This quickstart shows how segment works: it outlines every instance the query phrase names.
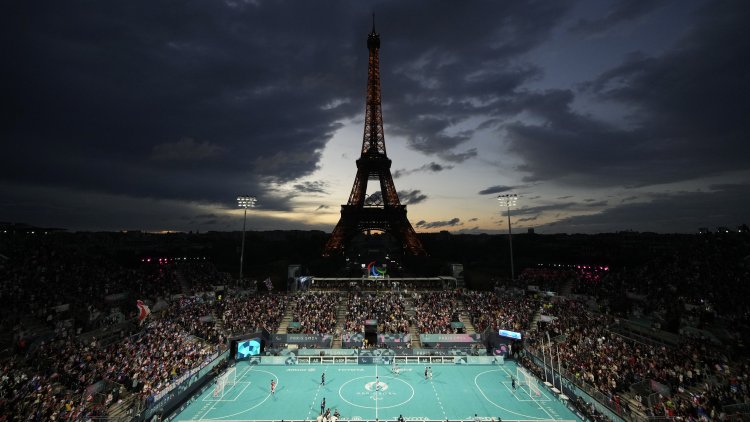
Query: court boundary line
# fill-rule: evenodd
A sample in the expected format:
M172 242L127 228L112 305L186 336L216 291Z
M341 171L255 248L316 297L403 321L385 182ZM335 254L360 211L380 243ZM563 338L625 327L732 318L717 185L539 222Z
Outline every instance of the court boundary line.
M441 400L434 383L432 381L432 376L430 375L429 380L428 380L435 394L436 399L446 421L447 420L448 420L447 414ZM430 369L430 373L431 375L431 367Z
M474 377L474 383L476 387L479 392L485 399L489 403L498 408L511 414L521 416L529 419L526 420L546 420L542 417L537 417L521 413L515 411L502 406L496 403L487 396L482 388L477 384L477 378L484 374L491 372L499 372L499 369L492 369L487 371L481 372Z
M253 381L236 381L234 385L242 384L246 384L244 388L238 392L235 398L230 400L220 399L214 399L210 394L203 397L201 401L206 402L236 402L239 398L249 386ZM238 377L238 379L242 379L249 373L252 368L250 368L247 370ZM234 388L231 388L231 391L234 391Z
M510 389L510 381L506 380L497 380L497 378L488 385L484 385L486 382L481 383L485 386L481 388L478 383L478 379L483 375L492 377L490 375L486 375L490 372L498 372L499 375L503 373L508 377L513 377L513 374L509 373L512 368L507 368L495 366L494 370L481 372L475 376L475 384L481 395L483 397L487 400L487 404L515 415L520 416L528 421L540 421L548 419L551 421L567 421L567 419L563 419L567 412L559 413L557 407L557 401L552 399L549 391L543 391L546 389L541 389L541 398L522 399ZM207 407L206 411L197 409L198 411L194 415L199 417L195 419L178 419L187 422L215 422L219 421L224 422L259 422L263 421L268 422L263 419L253 419L253 415L248 414L249 419L229 419L233 416L232 414L216 417L208 418L209 414L214 411L219 411L222 413L229 409L217 403L230 403L226 405L231 407L235 406L234 402L241 402L239 399L244 397L244 395L248 394L247 391L252 385L258 383L256 378L252 377L254 381L250 381L250 372L267 372L278 380L278 376L284 374L276 374L276 369L281 369L283 372L284 366L270 366L266 368L268 370L259 370L257 366L248 365L243 371L239 371L238 378L234 385L232 385L232 399L220 399L216 400L212 399L210 391L205 394L201 400L205 404L199 407ZM535 407L543 412L538 415L533 415L523 414L497 404L494 400L488 398L488 394L493 397L496 390L491 388L491 384L497 385L498 381L504 388L502 388L518 402L530 407L526 409L533 411ZM310 420L315 421L315 417L314 412L317 408L318 401L318 397L321 397L322 390L328 387L330 381L326 383L326 387L314 381L316 376L313 376L311 381L318 387L313 390L307 390L308 394L313 391L316 391L316 395L312 402L312 404L309 408L305 420ZM449 418L442 402L442 399L437 392L435 383L430 382L434 396L441 407L441 412L444 418L437 418L437 421L429 421L432 422L436 422L443 421ZM386 370L386 378L403 382L407 385L411 386L412 391L414 394L414 386L410 385L410 382L401 379L390 372L388 367L384 366ZM258 403L250 408L234 414L235 415L241 414L264 405L269 399L274 397L269 394ZM315 370L316 373L319 368L328 373L331 369L331 366L336 367L340 366L336 364L330 365L326 364L323 369L322 366L312 365L308 368ZM379 419L380 411L379 400L375 400L375 405L369 409L376 409L375 417ZM380 398L384 394L383 390L375 390L376 398ZM379 366L383 365L375 365L376 367L375 375L377 380L379 380ZM523 395L528 393L521 388L516 390L516 392L521 391ZM418 373L417 367L415 368L410 368L411 372ZM327 407L334 407L335 402L330 403L332 404L327 403ZM262 382L260 382L261 385L258 391L263 392ZM492 414L492 408L489 407L485 409ZM334 380L332 387L339 383ZM345 374L345 378L354 374ZM256 391L254 388L252 394L256 395ZM349 403L357 407L363 407L361 406ZM314 415L312 419L310 419L310 414ZM472 419L474 418L466 418L466 420ZM362 369L366 370L366 366ZM403 371L400 375L404 375ZM240 388L236 388L238 384ZM283 395L282 399L287 395ZM215 408L218 404L219 408ZM180 414L176 414L173 416L177 416ZM309 377L307 382L310 382ZM296 385L294 382L292 385ZM522 420L521 418L516 420ZM519 409L522 412L524 411Z
M501 381L501 383L512 395L518 402L526 403L534 401L534 399L522 399L518 397L518 396L512 388L508 386L513 384L506 381ZM544 402L549 402L553 399L549 397L540 390L542 398L537 401ZM522 388L518 389L527 394L529 394Z
M203 415L201 418L201 419L205 419L208 414L212 411L219 401L214 401L209 408ZM251 367L239 378L242 379L251 369L252 371L252 367ZM239 397L239 396L240 395L236 396Z
M322 384L318 384L318 388L317 388L315 396L312 401L312 403L304 420L308 420L311 412L313 412L313 410L317 401L317 397L318 397L323 385ZM327 370L330 364L326 364L323 369L324 374Z
M379 366L376 362L375 369L376 369L375 373L376 377L375 388L375 417L376 421L379 420L378 413L379 408L378 403L379 381L378 368Z
M552 416L546 408L541 405L541 403L536 400L532 397L532 401L537 404L537 405L543 412L549 416L551 420L555 420L554 416ZM507 374L512 377L512 373L511 375L505 368L500 368ZM540 392L541 394L541 389Z
M231 421L226 419L219 419L234 416L251 411L264 403L270 398L272 397L272 394L269 392L263 400L251 407L244 410L220 417L216 419L208 419L208 421L214 421L218 420L225 421ZM279 379L278 375L272 372L260 369L256 369L255 373L256 372L264 372L271 375L278 381ZM237 420L240 422L250 422L254 420ZM215 402L208 411L210 411L216 404ZM252 367L245 373L249 373L253 367ZM202 417L204 418L208 412ZM277 383L278 386L281 383Z

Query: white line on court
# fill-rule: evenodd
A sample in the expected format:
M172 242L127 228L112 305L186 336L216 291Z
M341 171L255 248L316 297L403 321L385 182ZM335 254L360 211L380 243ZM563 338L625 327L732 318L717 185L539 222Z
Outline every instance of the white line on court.
M220 418L227 418L239 415L251 411L256 408L260 406L273 396L270 391L263 400L253 406L252 406L241 411L226 415L224 415L216 419L208 419L211 420L217 420ZM275 378L278 382L278 376L274 373L263 370L257 369L253 372L263 372L268 374ZM231 420L227 419L220 419L224 422L231 422ZM243 420L248 422L251 420ZM277 387L279 384L277 382Z
M377 422L378 418L378 399L379 383L378 370L378 366L376 362L376 373L375 394L375 418Z
M322 385L323 384L319 384L314 397L311 405L306 416L305 420L308 420L311 412L312 412L315 407L316 401L317 403L317 398L320 392ZM325 365L323 369L324 374L328 368L329 365Z
M200 419L205 419L208 414L209 413L210 413L219 401L215 401L203 415ZM244 377L252 368L251 368L243 374L240 378Z
M489 372L498 372L498 370L495 369L483 372L478 374L474 377L474 381L475 385L482 396L490 403L496 407L512 414L528 418L527 420L540 420L545 418L533 416L520 413L514 411L499 405L492 400L487 396L482 388L478 385L477 379L482 375Z
M530 394L529 394L532 399L537 406L552 419L555 419L555 417L550 414L541 404L541 403L534 399L532 395ZM507 374L512 377L512 375L504 368L500 368Z
M435 394L436 398L441 410L443 412L443 416L447 421L448 417L445 411L444 407L436 389L435 385L432 381L431 376L429 381Z

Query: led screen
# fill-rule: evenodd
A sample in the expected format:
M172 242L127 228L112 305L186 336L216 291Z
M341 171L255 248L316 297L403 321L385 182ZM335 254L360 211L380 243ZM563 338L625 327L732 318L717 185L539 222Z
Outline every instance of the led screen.
M499 335L502 336L520 340L521 338L521 333L505 330L499 330Z
M256 356L260 354L261 350L261 338L253 338L251 339L237 340L236 360L238 360L247 358L251 356Z

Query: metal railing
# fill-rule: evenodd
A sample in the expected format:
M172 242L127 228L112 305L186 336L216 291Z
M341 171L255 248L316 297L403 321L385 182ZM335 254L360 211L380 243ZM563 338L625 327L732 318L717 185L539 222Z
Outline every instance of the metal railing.
M544 370L553 374L553 382L555 376L562 376L565 380L584 392L599 403L602 406L608 409L609 411L625 420L633 420L632 415L625 411L624 407L613 406L609 396L607 396L595 387L582 380L563 368L560 372L558 368L552 368L545 362L543 366ZM543 360L526 348L526 353L533 357L532 362L540 368L542 367L539 363Z

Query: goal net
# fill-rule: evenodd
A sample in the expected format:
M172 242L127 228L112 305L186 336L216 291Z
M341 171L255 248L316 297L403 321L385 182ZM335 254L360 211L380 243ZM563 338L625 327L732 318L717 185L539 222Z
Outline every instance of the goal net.
M527 387L527 389L521 389L528 393L531 398L540 397L541 393L536 377L535 377L523 367L517 366L517 380L518 384L522 387Z
M230 387L236 383L236 368L232 367L218 377L213 393L213 397L218 398L222 398L229 387Z

